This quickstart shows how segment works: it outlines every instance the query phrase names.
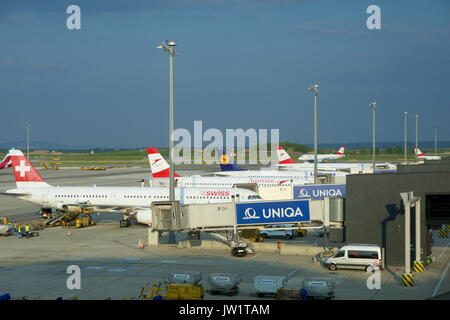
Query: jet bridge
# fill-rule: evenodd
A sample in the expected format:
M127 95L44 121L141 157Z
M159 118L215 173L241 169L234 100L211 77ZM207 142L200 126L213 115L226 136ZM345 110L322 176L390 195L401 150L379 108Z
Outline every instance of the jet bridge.
M152 223L149 229L149 245L158 245L158 236L159 232L184 231L192 235L201 231L206 232L227 245L232 249L243 248L248 253L253 252L252 245L244 239L239 239L238 231L246 229L264 229L267 225L286 224L297 225L303 229L323 229L324 227L343 228L343 198L326 198L318 200L293 200L273 201L239 202L239 196L233 202L216 204L199 204L181 205L178 200L172 205L171 201L152 202Z

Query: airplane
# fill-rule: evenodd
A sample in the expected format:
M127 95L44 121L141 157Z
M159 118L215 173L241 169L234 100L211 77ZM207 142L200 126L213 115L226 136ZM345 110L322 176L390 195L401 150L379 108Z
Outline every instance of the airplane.
M319 162L322 162L324 160L333 160L345 157L344 150L345 152L345 147L343 146L342 145L336 154L317 154L317 158ZM314 161L314 154L305 154L301 156L298 159L302 161Z
M0 163L0 169L2 169L7 168L12 166L12 164L10 159L9 152L5 157Z
M283 147L279 146L277 148L277 153L279 161L278 167L281 169L290 170L313 170L315 164L311 163L298 163L292 160L288 153L285 151ZM373 169L372 163L318 163L318 170L327 170L331 171L342 170L348 170L352 169L357 170L364 170L364 171ZM396 170L396 166L388 163L377 163L376 166L378 168L384 168L392 170Z
M124 187L68 186L54 186L47 184L20 150L10 150L9 153L16 182L16 188L7 190L0 194L15 197L22 200L43 206L69 212L79 213L83 210L91 210L95 212L121 212L124 218L120 222L120 227L126 227L130 225L129 218L135 219L138 223L147 224L151 223L152 219L151 205L153 201L169 201L169 188L155 187ZM232 201L231 196L239 196L241 202L261 200L260 196L251 190L238 188L189 188L177 187L175 191L175 200L179 200L183 204L222 203L228 203Z
M441 160L441 157L439 156L427 156L420 151L420 149L415 147L414 150L415 150L415 154L418 159L429 160Z
M304 178L293 178L289 179L285 178L279 178L271 176L251 177L241 176L243 177L231 177L203 176L198 175L190 176L180 176L175 171L174 175L176 183L176 186L195 187L232 187L238 184L256 183L259 186L278 186L294 184L296 185L300 184L304 184L309 181ZM167 162L161 155L156 148L147 148L148 156L153 178L169 178L170 168Z
M275 177L281 179L295 179L295 178L308 180L304 184L310 184L314 183L314 171L310 168L306 168L295 170L290 171L268 170L244 170L238 165L232 162L232 157L228 154L224 148L217 148L217 154L219 158L219 162L222 170L227 170L213 173L218 176L241 176L254 178L267 177ZM317 173L323 175L327 174L333 176L344 176L349 173L329 170L322 170Z

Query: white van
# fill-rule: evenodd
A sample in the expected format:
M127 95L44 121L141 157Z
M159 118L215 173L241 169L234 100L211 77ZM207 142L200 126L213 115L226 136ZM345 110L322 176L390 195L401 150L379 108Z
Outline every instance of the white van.
M265 229L261 229L260 232L260 236L264 239L274 237L281 237L285 239L294 239L296 236L296 228L298 228L299 227L294 227L291 225L270 225ZM278 229L277 231L277 228L289 228L292 227L292 229Z
M328 268L328 269L333 271L339 268L360 269L368 270L374 266L382 267L382 262L381 249L378 245L366 244L349 244L339 249L333 256L326 258L323 262Z

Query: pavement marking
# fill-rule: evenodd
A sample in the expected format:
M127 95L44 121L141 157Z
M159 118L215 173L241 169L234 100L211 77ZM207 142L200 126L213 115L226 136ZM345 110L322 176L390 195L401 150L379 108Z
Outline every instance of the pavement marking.
M162 260L161 263L163 264L172 263L176 263L176 261L174 260Z
M447 272L449 265L450 267L450 261L447 265L447 266L437 286L432 296L432 298L435 296Z
M289 277L288 278L290 277L296 273L302 268L299 267L297 268L291 272L285 277Z
M281 257L274 261L274 262L279 263L283 260L287 258L286 256L282 257Z
M109 269L110 272L122 272L126 271L126 269Z
M90 266L86 268L89 270L99 270L103 269L103 267L95 266Z
M124 261L138 261L142 259L140 258L128 258L124 259Z
M450 242L448 242L446 246L442 251L440 255L437 260L437 262L439 262L441 258L448 246L449 246Z

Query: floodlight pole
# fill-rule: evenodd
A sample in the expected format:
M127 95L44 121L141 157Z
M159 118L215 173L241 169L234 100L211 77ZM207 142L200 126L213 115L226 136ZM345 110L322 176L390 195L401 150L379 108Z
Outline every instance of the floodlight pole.
M173 55L178 55L178 53L174 50L174 46L176 46L176 42L166 40L161 46L158 46L158 48L163 49L165 53L169 54L170 60L170 96L169 101L170 99L169 106L170 110L169 111L169 199L172 205L175 200L174 170L173 151L173 90L174 83L173 66Z
M174 87L173 89L174 84L173 73L173 53L170 53L170 98L169 127L169 152L170 170L169 168L170 176L170 200L172 203L175 201L174 186L174 176L173 155L173 121L174 123L173 114L173 93Z
M418 143L418 121L419 115L417 114L415 115L416 121L416 140L415 147L417 151Z
M26 124L27 130L27 157L28 161L30 161L29 152L29 123L27 120Z
M405 164L407 164L407 112L404 112L404 130L404 156Z
M307 88L312 91L314 95L314 184L318 184L318 169L317 148L317 96L319 92L317 84L313 84L310 88Z
M370 106L373 110L373 133L372 131L373 139L373 143L372 147L373 151L373 171L375 171L376 167L376 160L375 143L375 116L376 106L376 102L372 102L370 105Z
M170 58L170 94L169 103L170 107L169 114L169 200L172 206L172 212L174 212L175 198L174 164L173 157L173 84L174 80L173 69L173 55L178 55L178 53L174 50L174 46L176 46L176 42L167 40L157 47L160 49L164 49L165 53L169 54ZM173 232L169 232L169 243L175 243L175 235Z
M437 134L438 124L436 124L434 125L435 133L435 156L437 156Z

